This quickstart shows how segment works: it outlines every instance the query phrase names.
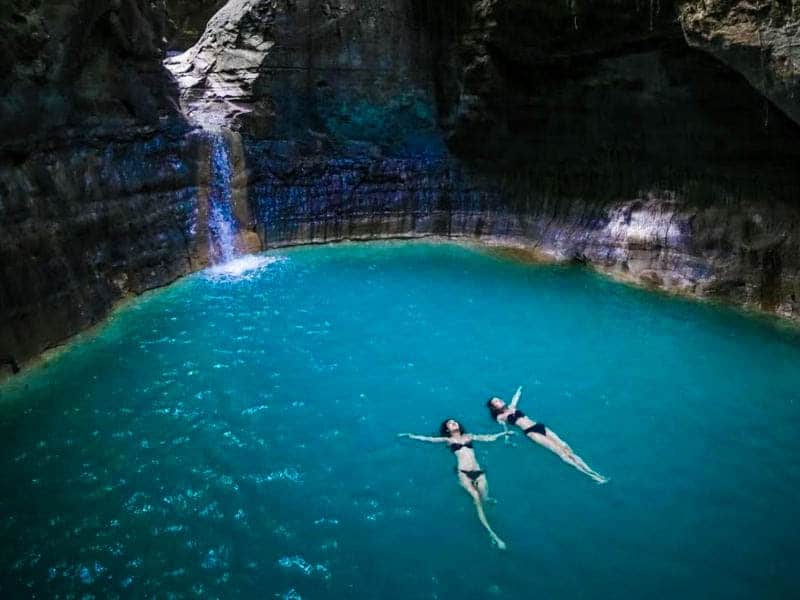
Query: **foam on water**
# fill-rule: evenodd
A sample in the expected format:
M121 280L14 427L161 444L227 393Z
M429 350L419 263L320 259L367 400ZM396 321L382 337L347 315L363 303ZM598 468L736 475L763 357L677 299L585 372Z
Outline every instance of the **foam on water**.
M224 263L212 266L204 271L205 276L212 280L224 282L233 280L252 279L258 276L259 271L271 265L285 261L284 257L248 254L230 260Z
M29 597L424 598L643 598L670 595L689 598L799 597L796 559L800 552L800 439L800 336L729 311L619 286L579 269L522 266L458 247L420 243L293 249L233 260L131 303L94 337L0 388L0 536L0 597ZM510 548L503 554L491 545L454 473L454 456L442 445L397 439L398 431L433 434L445 417L459 418L472 433L496 432L483 403L493 394L508 398L519 384L525 387L519 408L552 429L611 482L601 487L529 440L474 444L497 504L486 505L487 518Z

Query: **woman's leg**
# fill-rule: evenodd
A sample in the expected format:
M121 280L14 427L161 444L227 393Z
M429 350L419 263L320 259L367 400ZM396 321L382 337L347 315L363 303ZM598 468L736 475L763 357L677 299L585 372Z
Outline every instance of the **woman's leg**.
M605 483L609 480L589 467L587 463L571 449L571 447L558 437L555 433L548 429L547 430L547 437L552 439L557 445L561 446L565 454L567 461L574 465L580 470L600 483Z
M473 500L480 521L487 531L495 544L502 550L506 550L506 545L497 535L492 529L487 520L483 508L481 498L481 494L477 491L473 485L471 480L459 471L459 481L462 487L469 493Z
M494 500L489 497L488 488L488 481L484 473L475 480L475 486L480 494L483 501L494 502Z
M577 455L572 450L569 446L554 433L550 430L546 429L548 435L542 435L535 432L529 432L527 435L531 440L549 449L555 453L563 460L599 483L606 483L607 479L593 470Z

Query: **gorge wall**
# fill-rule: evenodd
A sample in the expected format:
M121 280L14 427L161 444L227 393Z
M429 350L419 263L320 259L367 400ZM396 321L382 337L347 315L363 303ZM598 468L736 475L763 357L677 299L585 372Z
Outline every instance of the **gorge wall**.
M0 361L6 369L104 318L112 304L124 296L164 284L203 264L203 239L190 235L197 219L198 171L195 158L201 149L177 106L177 89L162 64L168 27L165 3L113 0L109 2L16 0L2 5L0 19L0 230Z
M793 108L792 75L762 87L728 44L716 33L733 3L707 13L709 4L617 0L534 3L517 0L230 0L204 27L185 2L13 1L3 18L0 128L4 134L0 154L0 355L22 361L103 317L118 298L163 284L208 263L208 139L201 129L227 128L238 142L236 194L247 207L237 211L243 247L251 249L289 244L386 236L450 235L517 245L560 260L575 260L650 286L714 297L800 319L800 128ZM789 31L795 15L784 10L781 25L762 12L753 17L761 27ZM210 13L219 3L207 1L200 8ZM165 59L168 48L187 51Z
M669 3L603 2L598 3L436 2L398 0L394 2L229 2L193 49L167 63L181 85L184 112L199 123L226 124L243 134L254 226L264 246L386 235L464 235L526 246L558 259L585 261L620 277L671 290L720 298L792 317L798 316L798 133L798 125L758 94L744 77L705 52L687 46L677 7Z

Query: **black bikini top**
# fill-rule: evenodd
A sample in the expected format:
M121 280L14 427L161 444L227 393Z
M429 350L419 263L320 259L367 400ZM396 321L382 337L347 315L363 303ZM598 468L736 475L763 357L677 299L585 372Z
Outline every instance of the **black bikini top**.
M467 441L467 442L463 444L459 443L453 443L449 444L449 446L450 450L454 452L454 453L465 447L468 448L472 449L473 447L472 443L471 441Z
M506 422L513 425L520 418L525 417L525 414L521 411L515 408L514 412L510 413L506 418Z

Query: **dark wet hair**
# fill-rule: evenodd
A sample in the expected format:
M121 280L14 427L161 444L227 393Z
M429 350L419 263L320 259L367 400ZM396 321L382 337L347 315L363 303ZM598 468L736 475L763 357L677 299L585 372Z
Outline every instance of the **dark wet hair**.
M498 409L491 404L494 399L500 399L493 395L487 402L486 404L490 412L492 419L496 421L499 414L500 414L506 410L506 408Z
M459 434L464 435L466 431L461 423L457 419L448 418L443 421L440 426L439 432L441 437L450 437L451 435L447 427L447 423L452 420L458 424L459 428Z

